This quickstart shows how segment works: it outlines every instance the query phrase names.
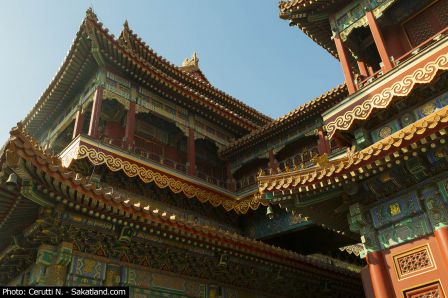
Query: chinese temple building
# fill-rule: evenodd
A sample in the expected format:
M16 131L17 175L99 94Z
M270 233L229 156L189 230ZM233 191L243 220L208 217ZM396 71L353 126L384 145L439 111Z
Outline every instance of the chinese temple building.
M199 67L199 59L196 52L178 67L155 53L125 22L118 38L108 32L92 10L88 10L62 66L28 115L11 130L10 137L0 152L0 285L128 286L132 297L250 298L277 297L444 297L448 291L448 153L446 146L448 119L448 41L448 0L427 1L391 0L292 0L280 3L280 17L288 20L340 61L345 78L344 83L275 120L268 117L213 86Z
M448 297L448 165L446 139L448 116L448 34L448 1L358 0L309 1L295 0L280 3L281 18L288 20L340 61L345 78L346 96L321 113L322 129L317 131L320 140L314 161L287 160L274 168L261 171L258 178L259 190L263 199L292 213L308 217L315 223L351 235L355 234L363 245L361 255L367 262L361 273L366 297ZM297 145L296 154L303 150Z

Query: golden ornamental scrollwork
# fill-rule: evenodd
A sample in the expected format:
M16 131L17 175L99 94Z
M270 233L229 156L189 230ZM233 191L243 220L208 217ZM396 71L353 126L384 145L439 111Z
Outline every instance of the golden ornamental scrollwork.
M256 210L263 203L258 196L254 195L239 201L235 199L229 198L185 182L142 166L105 153L88 147L80 144L74 158L78 159L87 158L93 165L106 165L112 171L123 171L129 177L137 177L146 183L154 183L160 188L168 188L175 193L183 193L186 197L191 198L195 197L202 203L208 202L215 207L221 206L227 211L233 210L238 213L245 214L249 210Z
M68 168L73 160L77 158L78 151L78 147L76 146L72 146L69 151L63 154L63 156L61 156L61 165L66 168Z
M438 129L446 129L448 122L448 106L443 107L445 108L440 109L400 130L357 152L355 146L348 148L345 156L328 162L324 167L317 166L307 169L297 169L293 171L277 173L273 173L266 175L262 173L257 177L258 185L258 191L261 194L275 190L299 189L304 188L307 192L309 186L321 187L338 181L339 177L349 171L357 170L382 158L381 154L386 153L390 154L403 146L403 143L415 142L431 130Z
M360 120L364 120L368 118L374 108L383 109L389 105L394 97L399 96L407 96L412 91L415 84L425 84L431 82L439 70L444 70L448 69L448 53L447 53L440 56L435 60L428 63L423 67L416 70L411 74L406 76L400 81L396 82L391 86L382 90L381 92L366 100L361 104L348 111L343 115L339 116L334 120L326 124L326 130L330 139L337 130L348 130L356 119Z

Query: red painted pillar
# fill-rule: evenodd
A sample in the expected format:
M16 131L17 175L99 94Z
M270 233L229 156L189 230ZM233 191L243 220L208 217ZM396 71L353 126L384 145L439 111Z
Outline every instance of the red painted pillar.
M325 154L325 153L328 154L330 153L330 146L329 142L326 138L324 132L322 128L319 128L318 131L318 138L319 136L318 143L318 151L320 155Z
M390 281L389 275L387 270L383 254L380 252L371 252L367 254L366 260L368 264L369 268L370 276L374 293L376 298L390 298L395 297L394 291Z
M88 135L94 138L98 138L99 136L99 124L100 120L101 110L103 95L103 87L99 86L96 91L93 100L92 110L91 115L89 128Z
M448 227L444 227L436 230L434 233L438 244L443 258L445 263L445 267L447 271L448 269Z
M82 111L82 107L79 107L78 111L76 113L75 123L73 132L72 139L73 139L79 135L82 131L84 120L84 115Z
M383 37L379 27L376 21L375 17L371 11L366 11L366 15L371 32L378 51L384 66L384 72L387 72L393 68L393 66L390 60L390 57L386 48L385 45Z
M135 103L131 102L127 113L126 122L125 134L124 141L125 148L127 149L131 148L134 144L135 126L136 107Z
M342 41L339 36L340 35L336 35L334 38L335 43L339 58L343 71L346 83L349 93L350 94L354 93L356 90L356 88L354 84L354 78L352 73L350 67L346 50Z
M195 143L194 132L193 128L189 128L188 132L189 132L188 136L187 153L188 163L189 161L188 173L189 175L194 176L196 175L196 160Z
M368 77L368 72L367 67L364 61L360 59L358 59L357 62L358 67L361 75L365 77Z

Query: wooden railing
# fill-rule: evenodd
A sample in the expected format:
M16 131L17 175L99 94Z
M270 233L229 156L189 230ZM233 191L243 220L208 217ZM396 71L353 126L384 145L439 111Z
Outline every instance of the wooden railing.
M420 44L398 58L392 61L394 66L396 67L418 54L423 50L436 42L448 34L448 27L447 27ZM360 89L368 85L376 80L383 75L383 70L379 70L370 76L364 78L357 83L357 88Z
M127 146L123 140L104 137L101 138L101 142L110 146L113 146L129 152L134 155L146 160L157 163L180 172L184 174L188 174L188 168L186 163L167 158L164 154L164 149L163 144L159 144L156 142L136 136L137 142L140 145ZM196 175L195 177L214 185L233 191L247 188L256 185L256 175L248 175L238 180L232 181L206 173L197 167Z
M442 38L446 35L448 34L448 27L442 30L434 35L430 38L423 42L406 53L394 61L396 66L412 57L416 55L421 51Z

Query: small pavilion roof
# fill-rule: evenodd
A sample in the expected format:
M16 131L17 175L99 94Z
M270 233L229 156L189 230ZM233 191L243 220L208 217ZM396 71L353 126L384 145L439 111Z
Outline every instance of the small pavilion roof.
M285 130L295 126L311 117L318 115L330 107L343 100L348 94L347 89L345 84L341 84L336 87L300 106L286 114L241 138L235 141L223 149L220 153L224 156L228 156L248 147L254 146L277 134L281 133Z
M126 47L143 59L150 62L163 71L168 73L181 82L187 84L191 84L198 88L202 91L207 93L209 97L221 105L240 114L249 119L258 125L262 125L268 122L272 121L272 119L258 111L210 84L198 67L194 69L176 66L158 54L136 34L130 29L128 21L125 21L123 28L118 39L119 42L128 46ZM201 78L196 75L199 71Z
M161 88L168 88L174 92L186 97L190 103L198 108L208 110L215 114L220 116L248 131L253 130L273 120L272 119L253 109L208 83L185 71L169 62L164 58L158 55L130 30L126 22L119 37L115 38L102 24L92 10L88 9L85 18L82 22L68 53L63 63L51 82L28 115L24 118L24 126L31 132L36 132L47 124L47 120L53 115L63 112L64 106L64 99L69 99L76 95L80 87L87 83L87 78L92 75L97 67L98 61L103 59L113 61L132 77L138 80L150 79Z

